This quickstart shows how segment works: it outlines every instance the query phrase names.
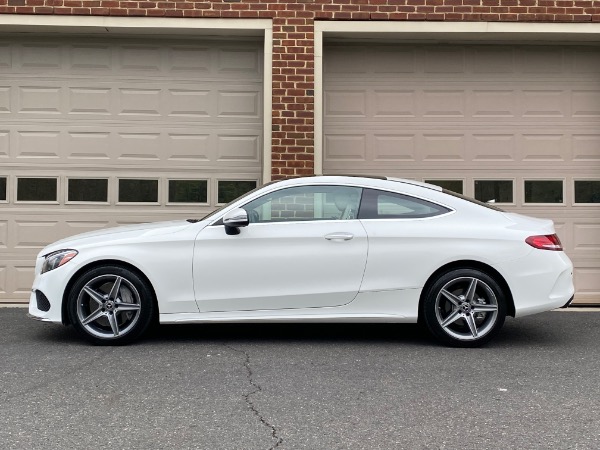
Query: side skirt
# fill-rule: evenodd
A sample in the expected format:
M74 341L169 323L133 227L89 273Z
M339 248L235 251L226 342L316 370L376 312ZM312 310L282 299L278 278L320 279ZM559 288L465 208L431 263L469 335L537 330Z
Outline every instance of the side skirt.
M238 322L254 323L265 322L271 323L300 322L328 322L347 323L358 322L405 323L416 323L418 316L418 305L421 289L408 289L403 290L363 292L359 293L354 301L346 305L334 307L290 309L217 312L160 314L159 319L162 324L191 323Z

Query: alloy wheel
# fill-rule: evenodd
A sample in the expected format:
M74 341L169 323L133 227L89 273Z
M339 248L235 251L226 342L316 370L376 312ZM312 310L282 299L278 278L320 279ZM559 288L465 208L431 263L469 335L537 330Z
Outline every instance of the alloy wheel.
M142 308L140 294L132 282L121 276L114 274L104 274L89 280L80 291L77 299L76 310L78 320L81 325L90 335L105 339L114 339L124 336L134 328L139 319Z
M446 334L455 339L462 341L474 341L482 338L492 331L497 321L498 315L498 300L493 290L487 283L476 277L458 277L450 280L439 290L435 302L435 314L439 325Z

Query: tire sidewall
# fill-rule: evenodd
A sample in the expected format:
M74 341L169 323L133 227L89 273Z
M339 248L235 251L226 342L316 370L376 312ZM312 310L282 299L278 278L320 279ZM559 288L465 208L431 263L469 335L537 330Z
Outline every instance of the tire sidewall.
M449 271L439 276L426 291L422 305L422 317L429 331L438 339L447 345L455 347L477 347L485 344L493 338L503 326L506 315L506 299L503 291L499 284L488 274L477 269L464 268ZM498 304L498 310L496 320L491 330L485 335L480 338L473 340L460 340L450 335L443 329L438 321L436 314L436 299L439 292L448 282L461 277L467 277L476 278L486 283L493 291Z
M154 295L147 282L135 272L127 268L114 265L98 266L90 270L81 275L72 286L68 295L67 306L70 322L81 336L96 345L121 345L130 343L139 337L148 327L152 320L154 312ZM116 275L122 277L132 283L139 293L140 299L140 314L134 326L125 334L116 338L103 338L90 334L81 323L77 313L77 305L79 294L86 284L91 280L102 275Z

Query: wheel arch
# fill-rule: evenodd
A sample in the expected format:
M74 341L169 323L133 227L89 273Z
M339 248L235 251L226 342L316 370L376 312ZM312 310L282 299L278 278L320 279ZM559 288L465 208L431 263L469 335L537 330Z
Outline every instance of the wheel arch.
M64 325L69 325L70 323L68 311L68 297L73 286L76 282L84 273L89 271L98 267L109 265L125 268L135 273L147 283L152 293L152 300L154 304L155 317L152 320L158 320L159 308L156 293L153 285L147 276L137 267L129 263L119 260L110 260L98 260L81 267L78 271L73 274L67 284L63 293L61 309L61 320Z
M515 314L515 309L514 300L509 285L501 274L491 266L482 262L473 260L459 260L447 264L437 269L427 280L421 292L419 300L418 317L419 323L422 319L423 309L423 303L426 295L431 285L443 274L455 269L475 269L486 273L493 278L500 286L502 288L506 298L506 314L514 318Z

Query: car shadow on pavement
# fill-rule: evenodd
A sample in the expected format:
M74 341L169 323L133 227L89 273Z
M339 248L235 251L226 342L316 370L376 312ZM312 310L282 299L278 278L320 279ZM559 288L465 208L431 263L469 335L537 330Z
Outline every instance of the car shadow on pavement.
M157 325L148 330L144 336L132 345L150 346L171 345L175 343L203 343L218 342L239 343L243 342L260 343L288 342L292 343L318 343L371 344L393 343L421 347L441 346L424 327L416 324L362 323L345 324L341 323L275 323L264 324L258 323L234 324L221 323L217 324L195 324ZM563 328L548 326L545 321L528 318L515 319L507 318L505 325L498 335L484 347L490 348L501 347L551 347L558 343L567 344L571 341L577 346L578 334L570 333ZM89 344L78 335L72 327L41 323L29 331L32 339L77 346Z
M366 323L317 323L263 324L254 323L250 324L205 324L163 325L154 327L144 338L142 342L154 345L165 342L202 342L219 341L265 343L269 342L344 343L364 344L395 343L406 345L428 347L441 345L428 332L425 327L417 324ZM533 323L529 320L508 318L503 328L486 347L525 346L551 346L558 342L565 342L565 337L560 331L541 323Z
M207 324L163 325L156 327L149 332L144 341L148 342L199 341L216 341L275 342L359 342L363 343L372 342L401 342L427 345L432 341L425 329L415 324L384 324L362 323L351 324L329 323L315 323L265 324L254 323L250 324Z

